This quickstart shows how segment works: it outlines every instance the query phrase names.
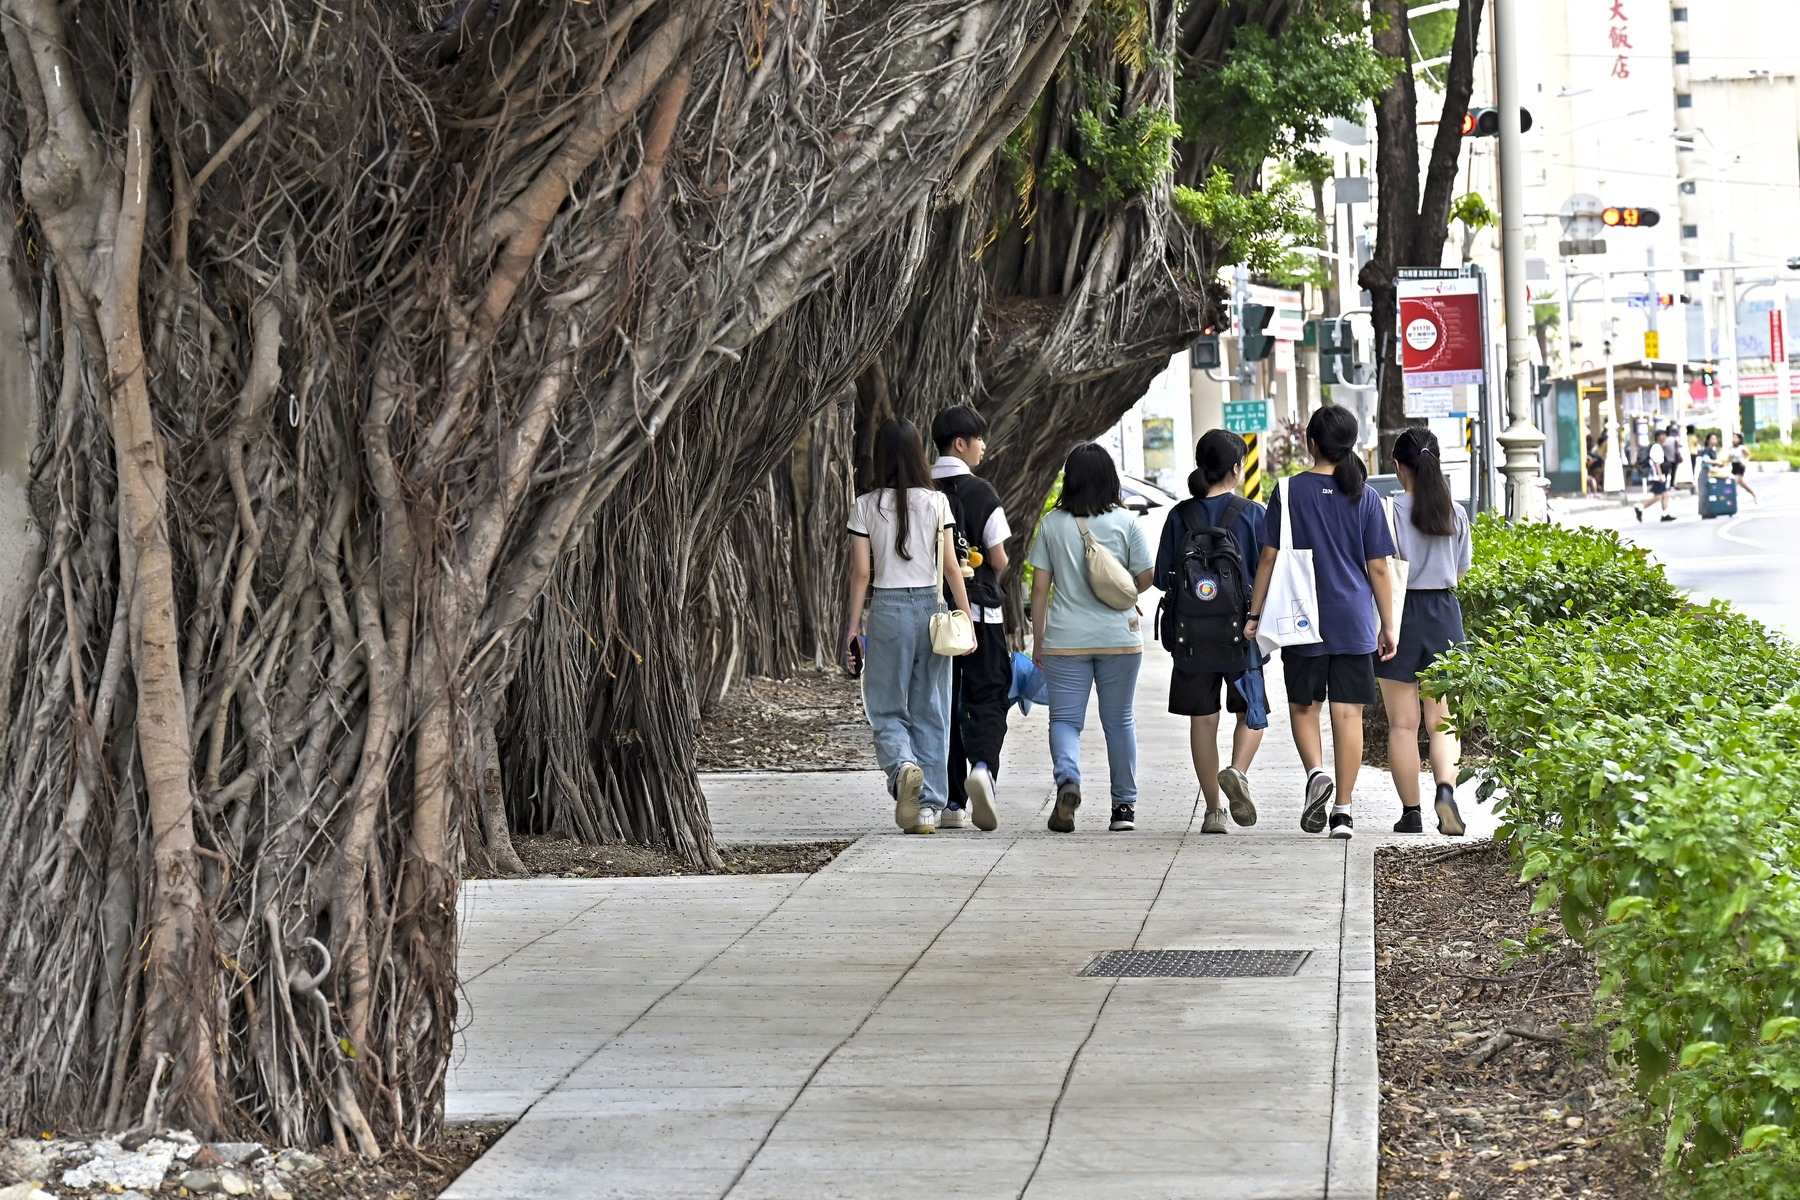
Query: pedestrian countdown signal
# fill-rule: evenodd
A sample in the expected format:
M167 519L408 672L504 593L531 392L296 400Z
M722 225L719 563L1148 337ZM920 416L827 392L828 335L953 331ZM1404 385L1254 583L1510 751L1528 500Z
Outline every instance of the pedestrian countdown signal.
M1660 220L1660 214L1658 210L1650 208L1628 207L1608 207L1601 212L1602 223L1610 227L1649 227L1657 225Z

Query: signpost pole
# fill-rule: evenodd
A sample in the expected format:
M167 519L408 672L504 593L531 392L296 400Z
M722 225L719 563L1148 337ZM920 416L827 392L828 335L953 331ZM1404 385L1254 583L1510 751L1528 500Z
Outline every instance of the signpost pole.
M1778 302L1778 306L1770 311L1771 356L1776 374L1778 399L1776 411L1780 440L1785 443L1791 438L1793 392L1785 329L1786 305L1785 293Z
M1609 493L1623 491L1625 448L1621 441L1617 413L1611 308L1612 299L1611 286L1612 275L1603 262L1601 266L1602 298L1601 325L1605 380L1604 405L1604 424L1607 431L1608 453L1603 469L1603 487Z
M1536 522L1547 519L1540 455L1545 436L1533 424L1530 393L1531 313L1526 300L1523 175L1518 65L1518 0L1494 0L1494 44L1499 114L1501 122L1499 141L1504 307L1507 337L1507 369L1508 427L1497 439L1506 452L1505 470L1509 486L1508 509L1511 520Z

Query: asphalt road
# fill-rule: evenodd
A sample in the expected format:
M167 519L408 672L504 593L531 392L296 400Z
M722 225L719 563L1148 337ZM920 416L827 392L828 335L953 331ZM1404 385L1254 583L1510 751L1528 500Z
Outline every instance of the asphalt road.
M1753 475L1750 481L1762 497L1759 504L1740 489L1740 513L1734 518L1699 519L1695 497L1685 491L1670 503L1678 521L1661 524L1658 509L1647 510L1642 525L1635 520L1630 507L1559 515L1561 523L1614 529L1651 551L1676 585L1701 598L1727 600L1746 614L1800 641L1800 473Z

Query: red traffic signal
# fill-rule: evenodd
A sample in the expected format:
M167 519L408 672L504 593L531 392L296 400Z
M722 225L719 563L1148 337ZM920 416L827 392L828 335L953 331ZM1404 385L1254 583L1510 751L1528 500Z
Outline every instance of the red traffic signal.
M1461 132L1464 137L1496 137L1500 131L1500 113L1498 109L1489 107L1470 109L1464 113L1461 125ZM1521 133L1532 129L1533 121L1530 110L1520 107L1520 121Z
M1649 227L1659 224L1660 214L1658 210L1650 208L1628 207L1608 207L1602 211L1601 218L1604 224L1610 227Z

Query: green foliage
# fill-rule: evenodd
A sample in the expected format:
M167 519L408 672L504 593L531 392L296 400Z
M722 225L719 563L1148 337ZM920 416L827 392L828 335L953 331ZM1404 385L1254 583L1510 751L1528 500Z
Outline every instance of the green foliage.
M1321 0L1303 7L1277 37L1252 24L1239 29L1220 63L1212 69L1190 69L1177 81L1177 110L1184 139L1219 149L1218 161L1234 174L1253 174L1269 158L1286 159L1323 137L1330 117L1360 118L1364 104L1391 84L1399 65L1374 53L1361 3L1350 0Z
M1047 156L1040 176L1046 185L1075 196L1080 204L1096 206L1113 203L1144 193L1172 172L1174 139L1180 130L1168 110L1144 105L1114 121L1108 108L1083 108L1074 116L1075 154L1057 148Z
M1749 447L1749 456L1751 460L1761 462L1784 462L1800 467L1800 442L1774 443L1760 441Z
M1202 190L1177 185L1173 191L1174 208L1179 217L1206 230L1223 247L1223 263L1244 262L1252 271L1272 273L1296 266L1292 245L1316 243L1320 235L1318 222L1297 192L1286 186L1246 194L1237 190L1230 174L1221 167L1214 167Z
M1420 16L1409 17L1409 27L1418 56L1420 62L1446 57L1450 55L1458 18L1458 12L1453 8ZM1445 85L1443 74L1445 68L1441 67L1419 71L1417 75L1431 90L1441 92ZM1408 8L1421 6L1428 0L1412 0Z
M1499 226L1499 216L1478 192L1469 192L1453 201L1449 211L1449 220L1462 222L1469 231L1476 231Z
M1462 587L1472 641L1433 670L1431 686L1449 696L1457 724L1484 723L1498 751L1481 770L1483 796L1498 795L1507 838L1525 881L1540 881L1539 904L1594 953L1601 976L1602 1022L1615 1065L1633 1079L1650 1112L1668 1119L1665 1163L1673 1192L1700 1200L1800 1196L1800 835L1790 808L1800 785L1800 656L1792 646L1723 604L1700 609L1680 599L1645 557L1612 535L1483 521L1477 525L1477 567Z

